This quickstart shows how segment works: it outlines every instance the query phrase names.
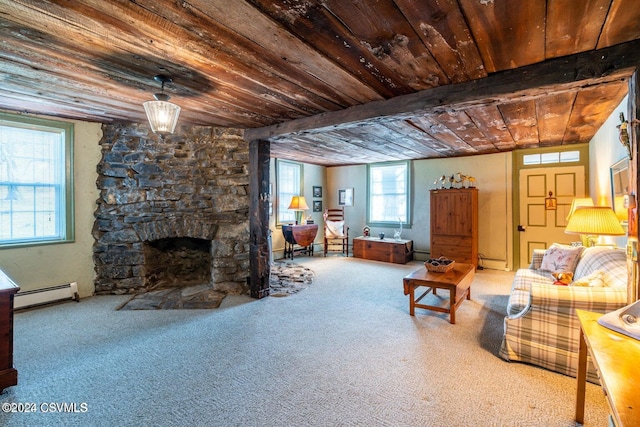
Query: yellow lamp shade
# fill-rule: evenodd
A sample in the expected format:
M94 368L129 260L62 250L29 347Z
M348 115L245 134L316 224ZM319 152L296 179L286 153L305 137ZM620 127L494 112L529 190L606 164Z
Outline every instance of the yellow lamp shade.
M611 236L624 235L625 231L621 225L619 220L611 208L607 206L581 206L576 209L574 213L570 216L565 232L569 234L602 235Z
M571 207L566 219L568 221L577 208L581 206L594 206L594 204L592 198L574 198L572 201Z
M309 209L304 196L293 196L290 204L288 209L293 210L300 211Z

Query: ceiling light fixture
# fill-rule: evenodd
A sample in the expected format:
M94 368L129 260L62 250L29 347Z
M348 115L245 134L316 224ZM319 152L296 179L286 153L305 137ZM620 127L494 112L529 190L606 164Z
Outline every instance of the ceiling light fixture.
M165 75L157 75L153 78L161 84L161 93L154 94L155 101L147 101L143 103L144 108L150 125L153 132L162 135L173 133L176 126L181 109L178 105L169 102L170 96L164 93L164 89L165 83L169 83L173 80Z

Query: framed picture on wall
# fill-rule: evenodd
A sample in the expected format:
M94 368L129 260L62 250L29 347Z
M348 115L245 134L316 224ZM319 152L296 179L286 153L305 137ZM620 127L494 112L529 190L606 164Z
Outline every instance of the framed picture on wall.
M313 212L322 212L322 201L320 200L314 200L313 203Z
M313 197L316 198L321 198L322 196L322 187L320 186L313 186Z
M339 189L338 192L338 205L341 206L353 206L353 188L346 188L344 189Z

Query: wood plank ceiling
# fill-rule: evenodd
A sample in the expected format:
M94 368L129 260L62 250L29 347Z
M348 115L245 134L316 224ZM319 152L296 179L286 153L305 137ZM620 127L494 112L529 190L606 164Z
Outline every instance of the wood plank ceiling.
M501 73L567 56L607 48L640 39L640 11L635 0L423 0L200 0L178 1L148 0L0 0L0 109L101 122L147 122L141 104L160 90L152 76L165 73L175 79L165 90L183 108L179 124L249 128L264 128L306 118L320 117L414 94L442 93L493 77L492 84L499 84ZM401 159L436 158L508 151L519 148L587 142L627 93L628 69L600 79L560 88L547 87L531 96L508 96L458 104L439 103L394 116L354 121L345 125L278 134L270 133L272 156L329 166ZM541 74L535 81L542 88L545 79Z

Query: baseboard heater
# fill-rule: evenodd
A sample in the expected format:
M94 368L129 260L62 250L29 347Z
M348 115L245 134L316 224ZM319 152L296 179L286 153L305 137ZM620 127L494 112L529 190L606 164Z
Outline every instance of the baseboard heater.
M66 284L33 290L31 290L18 292L14 298L14 309L18 309L31 307L67 300L72 300L79 301L77 282L73 282Z

